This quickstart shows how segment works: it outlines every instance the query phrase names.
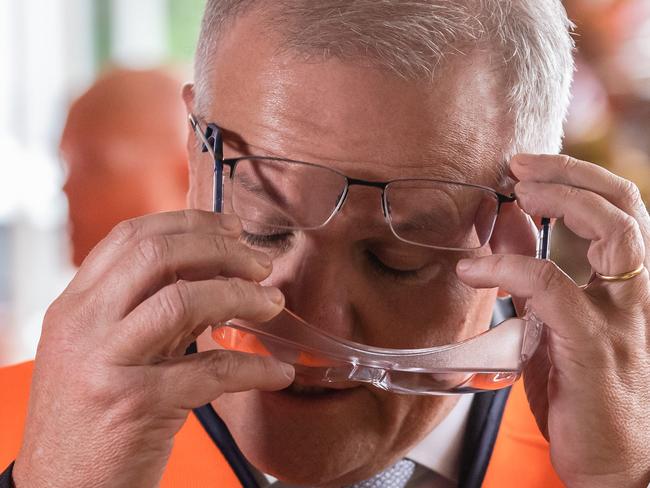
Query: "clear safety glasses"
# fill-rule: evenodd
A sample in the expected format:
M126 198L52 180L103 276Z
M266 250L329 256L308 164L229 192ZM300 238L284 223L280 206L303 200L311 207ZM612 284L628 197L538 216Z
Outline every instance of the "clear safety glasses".
M224 160L222 133L218 126L209 123L203 130L195 117L190 115L190 123L201 143L201 150L208 153L214 162L214 212L233 212L243 221L245 233L269 237L280 231L317 229L326 225L344 205L350 185L372 186L381 190L381 210L394 236L410 244L442 250L463 251L479 248L489 242L501 204L513 202L515 198L478 185L431 179L404 179L381 182L353 179L324 166L278 158L250 156ZM278 316L266 323L253 323L237 320L213 326L213 338L223 348L273 357L295 366L297 375L326 383L349 382L366 383L394 393L423 394L463 393L504 388L517 380L525 363L535 351L541 337L542 325L532 314L527 313L521 318L510 318L491 328L486 325L479 334L455 343L416 349L395 349L374 347L341 338L309 323L285 308ZM548 258L550 228L548 219L544 219L538 238L538 258Z

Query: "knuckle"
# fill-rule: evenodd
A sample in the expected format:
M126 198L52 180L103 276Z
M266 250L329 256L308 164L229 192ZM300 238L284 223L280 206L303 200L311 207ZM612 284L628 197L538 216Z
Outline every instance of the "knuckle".
M244 280L239 278L229 278L229 291L231 298L231 314L236 315L246 302L251 300L250 284Z
M72 294L69 292L65 292L50 304L45 313L43 318L41 339L38 346L51 340L57 341L71 339L77 335L80 330L88 331L89 324L93 324L97 322L98 318L97 310L103 307L103 298L98 294Z
M46 311L44 315L44 323L57 323L60 317L65 316L66 308L62 297L59 297L50 304Z
M232 240L220 235L211 235L212 240L217 254L221 256L223 259L227 259L232 253Z
M137 236L140 228L139 222L140 221L136 218L123 221L119 223L112 229L110 233L110 237L117 245L121 245L125 244L130 240Z
M631 181L621 177L617 177L618 190L620 194L624 195L624 201L633 207L637 206L642 200L641 193L637 185Z
M538 288L545 292L556 288L560 280L560 274L558 269L555 264L549 261L543 261L540 263L534 263L532 272L537 276L536 283L538 284Z
M145 238L137 242L136 250L139 258L144 266L149 266L164 262L168 255L170 246L168 236L159 235Z
M578 160L568 155L561 155L561 166L563 171L568 172L573 171L578 165Z
M226 351L217 351L210 356L209 365L210 373L214 375L218 378L228 378L234 376L238 367L238 362L235 355Z
M505 256L501 255L495 255L493 259L489 262L489 272L494 276L498 276L500 271L503 267L505 263Z
M256 367L260 369L263 373L263 378L268 378L277 377L278 373L278 369L277 362L275 366L273 362L269 361L267 358L260 356L254 356Z
M84 374L85 379L82 386L92 405L104 406L109 410L113 421L117 422L138 416L145 412L150 412L150 404L154 400L152 388L146 377L135 370L129 372L122 368L104 367L100 368L92 367L87 367Z
M623 214L620 219L619 225L621 230L623 234L626 238L636 238L640 233L640 228L638 222L631 216L627 214Z
M125 383L123 378L119 378L115 369L106 366L98 367L92 367L87 363L80 366L80 370L84 372L83 377L79 379L82 387L92 404L99 405L110 405L114 403L116 399L122 397L123 390Z
M200 219L196 210L188 209L184 209L179 211L179 216L185 224L186 229L191 230L195 229L200 227Z
M582 197L584 193L581 189L573 186L567 186L565 189L565 197L569 200L574 200L578 199Z
M188 313L191 309L190 304L190 296L189 283L183 280L180 280L175 283L164 288L159 294L159 306L160 314L165 317L174 321L182 320Z
M66 327L61 327L60 325L64 320L69 319L67 308L62 301L60 297L48 307L44 315L42 325L41 338L39 342L39 347L41 347L47 340L52 338L55 333L59 334L68 330Z

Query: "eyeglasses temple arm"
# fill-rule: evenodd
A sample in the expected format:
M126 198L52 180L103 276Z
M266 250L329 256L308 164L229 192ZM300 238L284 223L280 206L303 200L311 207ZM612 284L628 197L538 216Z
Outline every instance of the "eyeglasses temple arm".
M188 119L192 128L201 141L201 152L209 152L212 157L214 162L213 175L213 211L216 213L221 213L223 209L223 140L222 133L219 127L214 124L208 124L204 134L201 129L199 123L193 114L189 114Z
M223 210L223 140L221 130L216 126L211 124L207 127L210 130L213 141L214 171L213 188L214 188L213 211L220 214Z
M545 260L550 259L550 237L551 231L550 218L546 217L542 217L541 222L541 227L539 231L538 238L537 253L536 257L539 259L543 259Z

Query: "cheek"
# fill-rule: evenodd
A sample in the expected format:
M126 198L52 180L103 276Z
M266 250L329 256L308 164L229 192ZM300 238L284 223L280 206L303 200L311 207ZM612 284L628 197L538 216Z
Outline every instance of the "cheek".
M404 348L419 348L443 345L461 341L474 336L488 328L496 292L492 290L474 290L461 283L454 275L448 274L446 279L437 280L426 287L395 287L388 289L367 286L371 296L357 307L361 324L372 324L372 328L366 325L366 334L372 344L385 347Z
M343 335L347 338L376 347L401 348L421 348L449 344L475 336L489 327L496 290L475 290L460 282L455 273L455 261L444 264L438 277L425 285L409 286L370 273L359 263L346 259L334 251L327 253L326 262L321 263L313 257L304 257L294 250L274 260L273 274L263 283L282 287L290 309L312 320L326 313L330 319L326 321L330 332ZM339 329L333 329L332 318L341 323Z
M191 209L211 210L213 201L213 174L211 168L211 164L200 157L198 162L193 157L190 161L189 181L188 203Z
M394 434L393 446L396 451L400 450L408 451L428 434L437 425L446 417L458 400L458 396L403 396L393 395L393 400L385 404L391 409L383 413L389 418L394 416L394 424L398 427Z

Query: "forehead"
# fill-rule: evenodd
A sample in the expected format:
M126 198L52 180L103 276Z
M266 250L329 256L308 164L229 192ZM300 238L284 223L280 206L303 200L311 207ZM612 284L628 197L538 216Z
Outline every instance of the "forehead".
M336 58L303 60L279 49L281 42L273 33L250 26L256 22L248 16L238 20L225 34L211 63L209 85L210 101L201 114L242 138L254 151L326 164L355 177L384 179L419 176L451 178L494 185L502 165L501 157L510 138L510 126L502 110L504 104L499 78L489 69L488 56L477 53L454 58L442 66L433 79L420 81L407 80L367 62L342 61Z

